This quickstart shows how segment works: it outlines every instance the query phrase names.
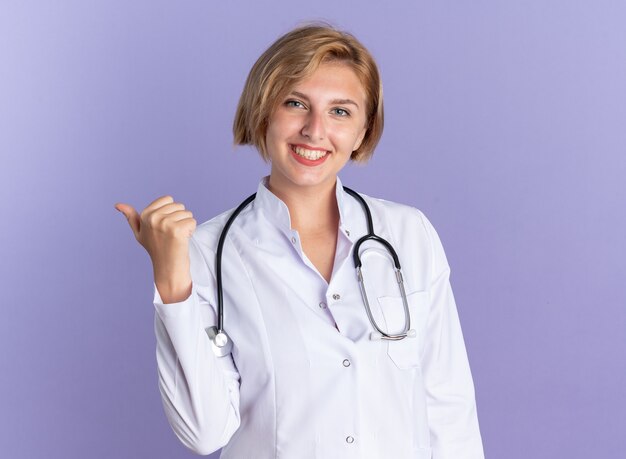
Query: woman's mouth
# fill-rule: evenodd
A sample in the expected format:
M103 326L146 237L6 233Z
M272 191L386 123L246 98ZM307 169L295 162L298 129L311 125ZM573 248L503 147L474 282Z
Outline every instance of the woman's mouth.
M321 164L327 157L329 152L324 150L311 150L298 146L294 145L290 145L290 150L296 160L301 163L307 165L311 166Z

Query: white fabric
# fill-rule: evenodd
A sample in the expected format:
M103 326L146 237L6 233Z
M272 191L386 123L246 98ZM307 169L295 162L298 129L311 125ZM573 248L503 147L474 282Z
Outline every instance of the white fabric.
M370 340L371 328L359 290L351 254L354 243L367 232L365 214L359 202L344 192L338 178L336 194L340 212L340 223L334 267L329 285L302 251L298 233L291 228L288 207L265 187L267 177L259 185L256 200L238 216L228 234L223 257L225 329L235 343L232 357L216 358L204 329L216 322L215 252L219 235L232 210L198 226L190 242L192 294L181 303L163 304L156 288L154 297L159 385L167 417L178 438L189 448L204 455L223 447L221 459L310 458L479 459L484 458L475 405L474 389L449 278L449 267L437 233L422 213L414 208L364 196L372 212L375 233L391 242L399 256L410 305L411 325L417 336L399 341ZM404 312L390 259L380 245L368 243L362 247L364 270L371 310L381 327L395 333L404 326Z

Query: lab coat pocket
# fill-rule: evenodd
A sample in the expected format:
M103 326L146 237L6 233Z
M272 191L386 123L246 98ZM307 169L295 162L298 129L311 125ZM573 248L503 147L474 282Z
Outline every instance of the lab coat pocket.
M415 456L416 459L432 459L432 449L430 448L420 448L416 450L415 451L416 455Z
M419 291L407 295L410 317L410 329L415 330L415 336L393 341L391 340L387 342L389 356L398 368L403 370L419 367L424 339L424 332L429 311L429 291ZM405 314L403 302L401 296L395 297L387 296L378 298L379 303L385 323L386 330L391 333L399 333L404 329L405 321Z

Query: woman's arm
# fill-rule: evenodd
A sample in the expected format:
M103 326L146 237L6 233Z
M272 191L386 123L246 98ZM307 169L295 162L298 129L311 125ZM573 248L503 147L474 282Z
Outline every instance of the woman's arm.
M118 203L114 206L126 217L136 239L147 251L152 261L155 283L154 305L156 310L155 325L159 387L168 420L177 436L187 447L200 454L209 454L226 444L239 426L239 376L230 356L218 359L213 353L205 329L216 322L213 308L215 283L205 260L193 237L197 224L192 213L170 196L162 196L153 201L139 214L130 204Z
M433 459L483 459L484 455L477 416L474 388L456 305L449 279L450 271L442 245L436 232L428 220L424 217L424 223L431 241L432 253L431 283L430 288L431 308L426 333L424 353L422 364L428 403L428 415L433 453Z
M199 249L192 237L189 245L192 282L191 293L187 299L177 303L163 304L155 284L155 330L157 341L157 360L160 391L167 418L177 436L185 446L199 454L210 454L226 444L240 425L239 404L239 375L230 355L222 358L215 357L205 329L216 323L215 311L211 305L214 294L213 278Z

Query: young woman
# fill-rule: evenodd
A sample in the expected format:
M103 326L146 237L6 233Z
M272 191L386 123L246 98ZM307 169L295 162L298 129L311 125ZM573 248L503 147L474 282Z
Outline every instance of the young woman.
M188 210L168 196L159 197L139 214L128 204L115 205L126 216L137 239L147 250L154 266L157 350L159 385L167 417L176 434L187 447L203 455L223 447L221 458L347 458L480 459L483 455L471 376L449 278L449 269L441 243L433 227L418 209L345 191L337 175L349 160L364 162L370 158L383 130L382 87L376 63L368 51L351 35L322 24L297 28L278 39L255 63L246 82L233 124L236 144L253 144L271 165L270 175L261 180L254 200L198 226ZM223 323L219 320L221 296L223 300Z

